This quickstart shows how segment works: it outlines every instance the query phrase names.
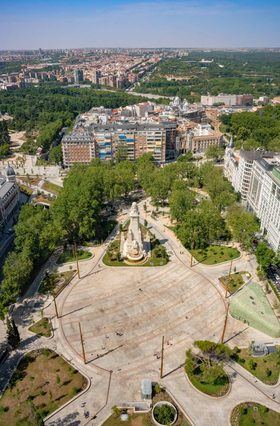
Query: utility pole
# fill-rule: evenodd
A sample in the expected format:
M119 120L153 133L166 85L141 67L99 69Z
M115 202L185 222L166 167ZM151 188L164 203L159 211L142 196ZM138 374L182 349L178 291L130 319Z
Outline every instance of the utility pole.
M75 253L77 268L78 277L79 279L81 278L80 273L79 264L78 260L77 249L76 243L75 241L74 246Z
M224 343L224 340L226 329L228 317L229 308L230 304L231 303L227 302L226 312L224 325L221 339L221 343Z
M162 341L161 356L161 360L160 373L160 377L162 380L163 376L163 370L164 354L164 336L162 336Z
M84 364L86 364L86 358L83 339L81 327L80 321L79 323L79 329L81 344L82 348L82 352Z
M53 298L55 309L57 319L58 318L59 318L58 310L56 300L56 298L53 293Z

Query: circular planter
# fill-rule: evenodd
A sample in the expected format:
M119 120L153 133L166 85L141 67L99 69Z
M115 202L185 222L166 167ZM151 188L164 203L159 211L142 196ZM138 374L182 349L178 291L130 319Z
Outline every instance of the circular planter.
M156 407L160 407L166 405L173 408L174 412L175 412L174 416L174 420L170 423L168 424L171 426L175 424L177 420L178 416L178 411L176 407L171 403L167 401L158 401L154 406L152 410L152 419L155 425L160 426L166 426L166 424L159 423L155 418L154 413L154 411Z

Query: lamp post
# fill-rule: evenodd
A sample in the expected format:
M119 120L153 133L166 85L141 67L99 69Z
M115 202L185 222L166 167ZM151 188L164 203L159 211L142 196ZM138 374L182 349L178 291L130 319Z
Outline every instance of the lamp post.
M86 364L86 358L84 346L83 336L82 334L81 325L79 321L79 330L81 345L82 349L82 353L84 364Z
M77 251L76 241L74 244L74 248L76 261L77 269L78 276L79 280L81 278L80 273L78 258Z
M162 380L163 376L163 371L164 355L164 336L162 336L162 341L161 356L161 360L160 373L160 377Z

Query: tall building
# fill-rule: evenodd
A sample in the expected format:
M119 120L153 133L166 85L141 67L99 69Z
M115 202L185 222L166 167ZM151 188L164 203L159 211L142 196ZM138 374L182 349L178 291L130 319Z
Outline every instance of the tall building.
M78 84L83 81L84 77L83 75L83 71L78 69L75 69L74 72L74 81L77 85Z
M253 163L251 180L247 198L247 203L248 209L254 212L260 220L261 231L265 235L267 240L275 251L280 250L280 157L276 157L272 158L264 158L258 159Z
M261 151L246 151L234 152L232 143L226 150L224 169L224 174L231 182L236 192L240 193L243 204L259 218L261 230L268 242L275 251L280 250L280 157L275 154Z
M92 158L99 158L102 160L111 160L115 158L120 150L126 158L133 161L145 153L151 153L157 162L163 163L176 157L176 123L172 122L148 123L128 122L116 122L118 123L97 124L93 124L86 130L82 131L81 128L76 129L69 135L64 136L62 141L63 161L65 166L68 167L77 162L89 163Z
M6 170L6 176L0 174L0 233L2 232L5 225L14 216L18 209L19 205L19 191L18 187L16 183L16 177L13 167L8 166Z
M101 71L96 69L94 69L92 73L92 83L96 84L100 84L100 79L102 75Z
M62 142L63 163L65 167L69 167L75 163L81 163L88 164L95 156L95 143L92 133L81 127L76 129L70 134L64 135Z
M266 152L260 151L246 151L242 150L238 151L234 151L233 148L228 147L225 152L224 173L226 177L230 180L236 192L239 192L241 195L241 199L245 202L247 199L247 195L249 190L252 172L253 164L256 160L263 158L269 158L273 157L273 153Z

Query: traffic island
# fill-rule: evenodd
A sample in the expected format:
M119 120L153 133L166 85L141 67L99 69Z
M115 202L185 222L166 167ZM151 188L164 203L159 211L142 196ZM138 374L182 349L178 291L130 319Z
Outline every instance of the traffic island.
M266 334L272 337L280 337L280 323L267 299L265 294L259 284L258 284L252 282L245 286L231 298L230 313L233 317Z
M63 405L84 389L87 384L87 379L76 370L61 357L54 352L48 349L44 349L31 352L23 357L11 379L9 384L2 396L0 403L0 425L36 425L43 424L43 419Z
M201 263L207 265L214 265L236 259L240 257L240 252L236 248L227 246L214 245L210 245L204 249L199 249L189 250L198 263Z
M260 404L252 402L246 402L238 405L234 408L231 414L231 426L259 425L276 426L280 425L280 414Z
M221 397L226 395L230 389L230 383L229 378L225 370L224 370L222 361L218 361L217 354L222 350L227 348L222 345L218 345L212 342L205 341L206 344L213 347L213 349L200 351L203 353L194 353L189 349L186 354L185 370L187 377L192 385L199 391L213 397ZM204 343L203 341L197 341L199 342ZM216 351L216 346L218 351Z
M47 337L51 337L52 333L51 322L50 324L49 318L45 317L44 317L29 327L29 331L40 336Z

